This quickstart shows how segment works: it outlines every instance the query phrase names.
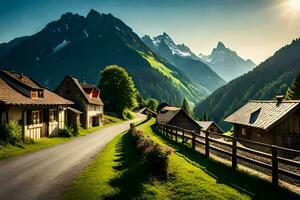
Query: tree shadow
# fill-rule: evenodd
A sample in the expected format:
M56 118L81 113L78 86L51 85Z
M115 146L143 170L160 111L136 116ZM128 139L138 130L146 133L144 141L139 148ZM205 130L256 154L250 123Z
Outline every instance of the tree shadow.
M108 196L104 198L109 200L114 199L132 199L140 194L143 184L144 183L148 182L151 176L149 168L146 164L142 156L136 151L134 147L134 143L130 134L132 133L128 132L122 136L120 141L117 145L116 153L117 157L114 161L119 163L113 168L122 174L110 180L109 184L118 190L118 192L112 195Z
M254 199L290 199L299 199L300 197L298 195L280 187L274 187L270 182L244 172L234 170L230 167L224 164L207 157L199 152L192 149L187 145L182 145L181 143L177 142L166 136L159 134L155 125L152 125L151 128L154 133L159 137L164 140L167 144L175 150L176 155L183 157L185 160L206 172L208 174L216 179L218 183L228 185L236 189L241 193L247 194Z

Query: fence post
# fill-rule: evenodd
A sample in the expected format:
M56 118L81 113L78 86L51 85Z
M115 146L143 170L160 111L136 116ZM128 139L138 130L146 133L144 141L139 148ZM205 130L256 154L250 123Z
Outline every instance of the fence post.
M182 144L184 144L185 136L184 138L185 133L184 135L184 129L182 129Z
M173 139L173 127L172 127L170 132L171 136L172 141Z
M178 132L176 128L175 130L175 138L177 142L178 140Z
M166 136L169 137L169 127L167 125L166 130Z
M234 137L232 139L232 168L235 169L237 168L237 141L236 134L234 134Z
M209 132L205 131L205 154L208 158L209 156Z
M277 151L276 146L272 145L272 184L275 186L279 185L278 184L278 166Z
M195 140L196 138L195 131L192 131L192 147L195 151L196 145L196 141Z
M130 131L133 131L134 127L134 123L130 123Z
M159 129L160 127L160 134L162 134L162 126L164 125L160 124Z

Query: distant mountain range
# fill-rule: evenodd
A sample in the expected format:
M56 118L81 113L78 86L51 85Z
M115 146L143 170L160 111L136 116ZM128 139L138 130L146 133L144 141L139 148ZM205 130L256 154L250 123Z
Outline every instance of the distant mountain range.
M221 77L206 64L200 60L198 56L193 53L185 44L176 44L168 34L164 33L163 34L152 38L150 36L146 35L141 38L144 43L153 51L158 55L165 59L172 64L179 68L192 82L196 84L200 87L205 88L210 92L214 92L213 91L226 83Z
M229 128L229 124L222 123L223 119L235 111L251 99L272 99L277 94L285 94L288 87L296 77L300 70L300 39L296 39L291 44L284 47L279 50L271 57L262 63L250 72L232 81L218 89L203 101L198 104L194 110L195 115L200 118L202 117L205 112L208 112L209 117L222 125L226 128Z
M190 102L195 103L206 97L211 90L215 89L225 82L206 66L206 64L202 64L205 69L211 74L211 87L208 80L201 86L192 83L188 77L179 69L164 59L152 52L131 29L127 25L117 18L110 14L101 14L92 9L85 18L77 14L67 13L61 16L59 20L51 22L43 29L34 35L18 38L7 43L0 44L0 69L4 69L11 70L31 76L48 87L54 89L65 75L72 75L81 79L85 78L89 82L97 84L100 77L100 72L106 65L116 64L124 67L133 78L138 89L144 98L151 97L155 98L162 102L167 102L170 104L181 105L185 96ZM205 74L198 74L198 79L204 79Z
M256 65L251 59L245 60L238 55L235 51L230 50L230 49L225 47L225 46L222 42L218 42L217 47L213 49L211 54L207 56L202 54L199 54L199 58L208 65L223 78L228 82L235 78L236 78L252 70Z

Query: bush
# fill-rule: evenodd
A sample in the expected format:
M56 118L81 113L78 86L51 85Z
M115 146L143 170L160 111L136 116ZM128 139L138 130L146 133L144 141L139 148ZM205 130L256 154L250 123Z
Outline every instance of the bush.
M150 137L146 137L144 133L142 131L135 129L133 129L132 134L134 141L135 142L137 151L141 153L145 158L151 169L154 174L159 176L162 178L168 178L168 172L169 156L171 155L172 151L170 148L166 148L154 142Z
M79 125L75 125L72 131L73 136L77 136L76 137L80 135L80 131L81 127Z
M22 144L23 142L23 137L24 139L22 128L16 121L9 121L9 123L3 124L0 125L0 140L3 145L6 146L9 144L15 145L17 146Z
M62 137L66 137L64 138L71 137L73 136L73 130L70 128L64 128L66 129L61 129L59 132L59 136Z
M125 109L122 114L122 118L126 120L130 120L135 118L135 117L134 113L127 109Z

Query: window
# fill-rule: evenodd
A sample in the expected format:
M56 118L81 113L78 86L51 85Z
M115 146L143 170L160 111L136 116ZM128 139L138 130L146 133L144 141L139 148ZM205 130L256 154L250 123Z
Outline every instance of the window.
M242 136L246 136L246 128L242 128Z
M42 90L34 90L32 91L31 92L31 98L43 98L44 96L44 91Z
M100 106L93 105L92 108L93 111L99 111L100 110Z
M37 91L31 91L31 97L33 98L37 98Z
M57 121L57 110L53 109L54 110L49 110L49 122L52 122Z
M43 98L44 96L44 91L43 90L39 90L38 93L38 98Z
M28 113L28 123L31 124L37 124L42 123L42 115L43 117L42 112L41 110L35 110L37 111L32 111Z

